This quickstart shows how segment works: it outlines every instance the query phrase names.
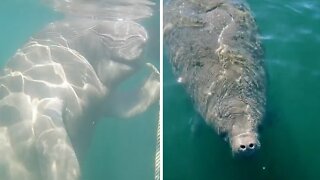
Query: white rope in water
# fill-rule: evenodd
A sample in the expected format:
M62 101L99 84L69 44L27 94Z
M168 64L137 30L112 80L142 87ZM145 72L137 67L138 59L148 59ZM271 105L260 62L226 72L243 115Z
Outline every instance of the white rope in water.
M160 110L159 113L158 125L157 130L157 143L156 148L155 163L155 180L160 180L160 159L161 161L160 156L160 139L161 141L160 136Z

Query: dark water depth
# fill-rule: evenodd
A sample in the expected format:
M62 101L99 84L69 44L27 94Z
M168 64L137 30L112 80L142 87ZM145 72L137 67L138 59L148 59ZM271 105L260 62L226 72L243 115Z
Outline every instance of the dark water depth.
M172 74L168 59L164 59L164 180L171 180L295 180L315 180L320 179L320 129L320 120L319 116L320 108L320 8L320 0L298 0L294 1L286 0L249 0L248 3L256 18L261 34L265 51L265 62L268 74L267 115L261 135L261 150L256 157L245 159L233 159L229 146L209 128L202 124L194 125L189 122L194 118L198 118L190 99L180 85L176 83L176 79Z

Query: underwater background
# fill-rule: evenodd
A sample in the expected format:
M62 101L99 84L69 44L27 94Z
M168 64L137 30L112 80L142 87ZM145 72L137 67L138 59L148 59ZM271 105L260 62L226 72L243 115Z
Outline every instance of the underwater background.
M156 148L157 123L159 116L159 105L155 104L146 112L133 118L127 119L104 118L99 121L90 147L86 156L81 162L82 180L104 180L108 179L115 180L128 180L126 179L147 180L154 179L154 164ZM2 0L0 4L0 64L2 68L11 56L13 56L17 49L22 47L32 35L38 32L49 23L64 17L60 14L54 12L51 8L44 5L38 0ZM144 55L144 62L150 62L159 67L159 57L160 41L159 37L160 31L160 17L159 2L153 1L156 2L152 7L154 11L152 17L143 19L138 22L144 26L148 31L149 39L146 45ZM122 85L123 89L139 87L142 83L147 72L141 71ZM94 116L91 118L98 118Z
M177 77L173 76L168 58L164 58L164 150L163 166L164 180L301 180L315 180L320 179L320 120L319 116L320 106L320 0L247 0L249 5L256 19L261 35L262 41L265 51L265 63L268 75L267 100L267 114L264 122L264 126L260 134L261 144L261 149L255 157L243 159L236 159L232 157L229 145L225 142L212 130L202 123L195 124L189 122L195 118L202 120L197 114L191 101L181 85L176 82Z

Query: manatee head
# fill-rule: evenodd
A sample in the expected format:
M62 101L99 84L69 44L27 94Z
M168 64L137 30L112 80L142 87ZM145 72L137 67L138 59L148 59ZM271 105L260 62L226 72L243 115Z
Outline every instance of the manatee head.
M248 156L253 154L258 150L260 149L260 143L258 139L258 134L254 131L248 131L239 134L235 134L229 137L229 140L231 147L233 155L240 156Z
M260 145L258 131L260 125L263 117L258 105L255 103L247 104L243 102L240 98L230 98L223 101L226 104L222 104L223 107L226 107L218 114L227 114L228 116L220 118L224 123L221 123L223 128L226 127L225 130L226 135L231 147L233 155L238 156L246 156L254 154L258 150L260 149Z

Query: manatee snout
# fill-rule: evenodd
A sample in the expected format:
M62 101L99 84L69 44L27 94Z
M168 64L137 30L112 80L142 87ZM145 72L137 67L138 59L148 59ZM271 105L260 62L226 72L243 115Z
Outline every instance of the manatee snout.
M246 156L253 155L256 151L260 149L260 142L259 142L257 134L254 132L247 132L237 135L236 135L230 138L230 143L232 151L233 154L237 156Z

